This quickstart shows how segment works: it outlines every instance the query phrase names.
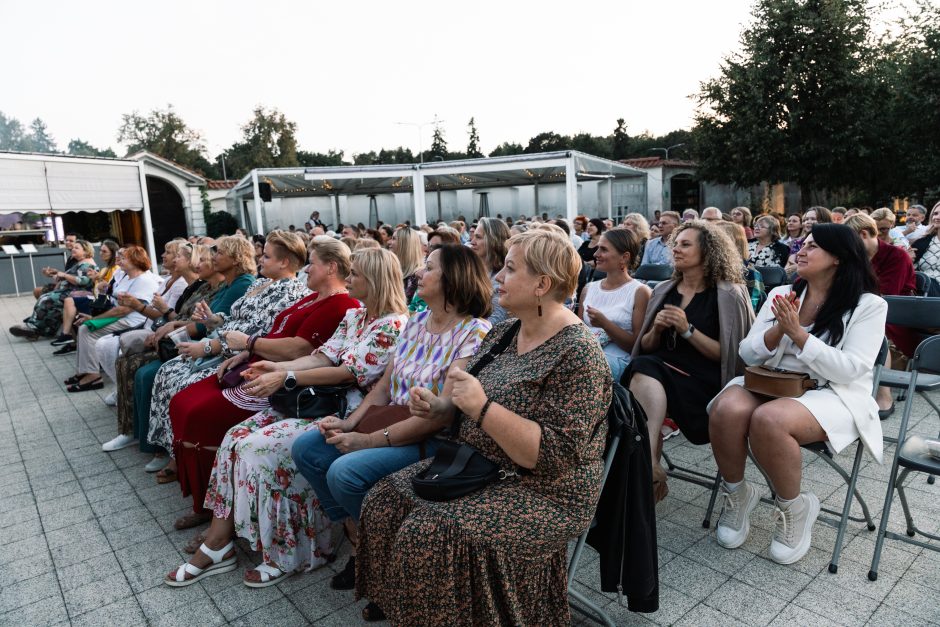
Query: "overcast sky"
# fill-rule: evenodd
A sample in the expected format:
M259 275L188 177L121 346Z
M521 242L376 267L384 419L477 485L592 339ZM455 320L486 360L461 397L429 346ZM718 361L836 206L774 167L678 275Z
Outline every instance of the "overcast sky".
M425 123L439 116L451 149L463 149L467 142L466 121L475 116L484 152L504 141L524 142L539 132L608 134L619 116L625 118L631 135L647 130L656 134L691 126L698 83L716 75L722 58L738 47L739 33L750 17L751 0L702 0L525 2L477 0L473 2L326 2L162 0L158 2L99 1L19 2L0 0L5 29L0 44L4 66L0 111L26 122L41 116L62 150L73 137L123 153L115 138L123 114L173 104L186 123L201 133L212 156L237 140L255 105L277 108L298 124L298 144L307 151L345 150L347 158L357 152L402 145L418 150L418 129L397 122ZM423 128L423 148L430 146L431 127Z

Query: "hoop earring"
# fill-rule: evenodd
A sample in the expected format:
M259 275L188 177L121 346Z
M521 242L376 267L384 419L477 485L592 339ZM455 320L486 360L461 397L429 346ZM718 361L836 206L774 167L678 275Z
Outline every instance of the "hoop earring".
M537 295L538 302L537 309L538 317L542 317L543 315L541 303L541 294Z

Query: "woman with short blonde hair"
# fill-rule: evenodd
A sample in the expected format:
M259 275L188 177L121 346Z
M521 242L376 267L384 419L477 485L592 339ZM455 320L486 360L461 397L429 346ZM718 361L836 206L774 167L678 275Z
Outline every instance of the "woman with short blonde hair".
M641 213L628 213L623 220L623 226L629 230L633 231L638 237L641 243L641 251L640 256L642 259L642 244L649 240L651 235L649 222Z
M410 302L417 288L418 277L416 273L418 269L422 267L424 262L423 248L419 233L409 227L405 226L396 230L393 250L401 265L406 302Z
M226 255L232 259L235 269L235 276L246 274L256 275L257 267L254 255L254 245L248 240L239 236L222 236L216 240L214 245L210 247L213 251Z

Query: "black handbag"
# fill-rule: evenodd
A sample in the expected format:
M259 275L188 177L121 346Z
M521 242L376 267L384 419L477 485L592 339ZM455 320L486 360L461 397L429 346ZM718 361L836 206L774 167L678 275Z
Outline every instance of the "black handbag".
M177 357L179 354L177 346L172 340L167 337L163 337L157 344L157 350L158 356L161 362L166 362Z
M292 390L281 388L269 397L271 408L287 417L296 418L320 418L332 415L344 418L348 408L346 394L352 385L320 385L299 387Z
M518 473L501 470L497 464L487 458L472 446L448 440L438 440L438 448L430 466L425 470L412 477L412 485L416 495L429 501L446 501L462 497L480 489L498 479L503 480ZM466 371L475 376L494 360L499 355L506 350L518 332L521 323L517 320L491 350ZM455 436L459 431L462 414L458 413L450 430Z
M113 307L110 297L106 294L99 294L89 305L89 312L92 317L100 315L109 310Z

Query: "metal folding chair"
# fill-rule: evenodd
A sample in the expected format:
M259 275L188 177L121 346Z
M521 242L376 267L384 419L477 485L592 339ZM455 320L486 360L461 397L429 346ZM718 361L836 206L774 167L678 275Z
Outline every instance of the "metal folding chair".
M673 462L666 452L664 447L661 453L662 460L666 463L667 467L666 474L670 477L683 481L701 486L710 490L710 498L702 524L702 528L710 528L714 507L719 493L721 477L717 472L713 475L707 474L694 469L681 466Z
M774 265L772 266L765 266L758 268L758 269L761 274L766 291L769 292L774 288L788 283L788 278L784 269L779 266Z
M919 472L934 475L940 474L940 461L923 452L908 449L909 440L907 433L915 393L922 394L936 411L938 407L926 396L925 392L940 389L940 374L930 374L940 372L940 335L925 339L918 347L912 359L910 373L901 373L908 377L907 394L898 435L898 442L893 458L883 510L868 578L872 581L878 580L878 568L885 538L889 538L935 551L940 552L940 545L917 540L914 536L919 535L939 543L940 536L918 529L913 520L904 487L904 481L911 472ZM896 489L904 512L906 524L906 536L888 531L887 526ZM903 468L899 476L899 468Z
M645 283L651 287L655 287L658 283L665 281L671 278L674 270L672 265L665 264L641 264L633 274L632 277Z

